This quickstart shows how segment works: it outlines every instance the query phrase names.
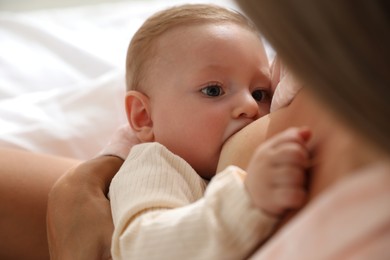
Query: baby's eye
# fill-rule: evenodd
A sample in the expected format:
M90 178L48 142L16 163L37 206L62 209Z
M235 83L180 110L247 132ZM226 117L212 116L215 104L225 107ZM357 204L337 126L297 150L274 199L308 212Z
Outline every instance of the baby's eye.
M205 87L201 89L201 92L206 95L211 97L215 97L223 95L225 93L222 88L221 86L217 85L212 85Z
M267 91L259 89L256 90L252 92L252 96L257 102L261 102L270 97L269 96L269 95Z

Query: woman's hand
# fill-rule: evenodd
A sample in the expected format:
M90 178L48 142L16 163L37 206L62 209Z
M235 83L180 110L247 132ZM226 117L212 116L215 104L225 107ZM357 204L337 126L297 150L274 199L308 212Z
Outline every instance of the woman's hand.
M111 259L110 251L113 226L109 201L106 196L109 184L112 178L119 169L123 162L120 158L112 156L102 156L81 164L71 170L58 180L52 189L49 195L47 214L47 227L49 247L51 259Z

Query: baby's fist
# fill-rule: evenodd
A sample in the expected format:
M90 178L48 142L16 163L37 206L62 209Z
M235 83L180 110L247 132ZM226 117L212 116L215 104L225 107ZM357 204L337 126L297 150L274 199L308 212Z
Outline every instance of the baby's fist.
M279 216L289 209L296 209L300 207L304 204L306 197L306 192L305 188L306 180L306 170L309 165L309 151L307 143L312 133L307 128L290 128L269 139L258 147L251 159L247 168L247 175L245 184L252 199L256 207L273 216Z

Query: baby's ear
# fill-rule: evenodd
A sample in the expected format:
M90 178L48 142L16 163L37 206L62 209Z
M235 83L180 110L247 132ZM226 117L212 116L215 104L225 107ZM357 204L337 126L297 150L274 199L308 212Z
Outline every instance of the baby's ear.
M141 142L150 142L154 141L153 124L151 117L150 111L150 107L149 98L141 92L137 91L128 91L126 95L125 105L126 107L127 118L129 123L136 134L136 135Z

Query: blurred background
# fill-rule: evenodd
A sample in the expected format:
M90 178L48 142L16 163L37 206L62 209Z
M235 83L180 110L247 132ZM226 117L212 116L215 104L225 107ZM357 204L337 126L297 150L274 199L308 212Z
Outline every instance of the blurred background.
M5 11L3 10L16 11L23 11L41 9L54 8L67 7L85 5L89 5L99 3L107 3L116 2L133 1L131 0L0 0L0 10ZM147 0L143 0L144 2L149 1ZM164 1L167 2L169 1Z

